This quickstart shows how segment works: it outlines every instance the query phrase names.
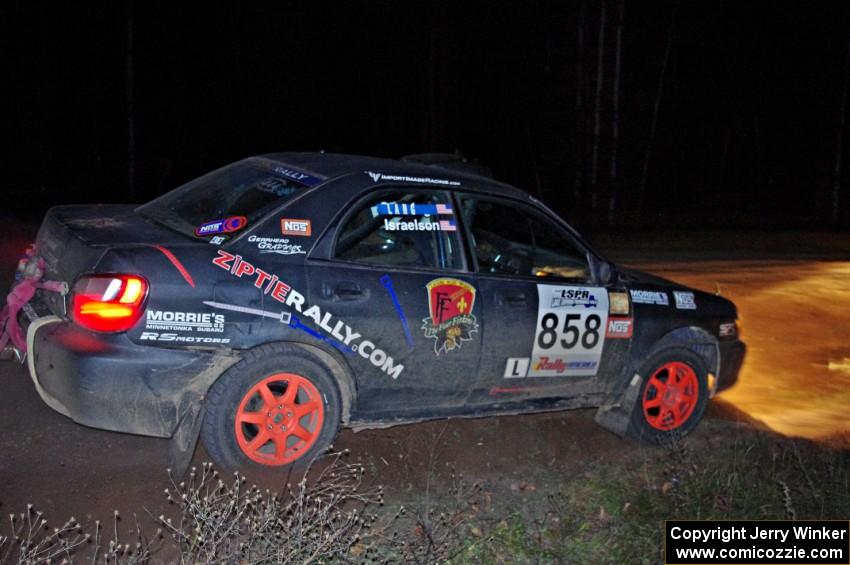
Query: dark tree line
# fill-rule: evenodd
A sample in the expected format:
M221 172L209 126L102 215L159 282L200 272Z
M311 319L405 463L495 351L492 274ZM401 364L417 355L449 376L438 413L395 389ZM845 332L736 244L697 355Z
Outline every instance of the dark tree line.
M541 1L532 3L373 2L343 6L233 1L196 10L180 4L125 2L66 6L47 2L10 3L1 8L3 62L10 86L0 91L6 113L4 137L15 142L6 156L8 179L2 190L10 194L42 192L41 201L145 200L212 168L250 154L281 150L328 150L396 157L422 151L456 151L490 166L498 177L538 195L579 225L606 226L845 226L848 220L845 124L850 52L850 7L844 2L638 2L634 0Z

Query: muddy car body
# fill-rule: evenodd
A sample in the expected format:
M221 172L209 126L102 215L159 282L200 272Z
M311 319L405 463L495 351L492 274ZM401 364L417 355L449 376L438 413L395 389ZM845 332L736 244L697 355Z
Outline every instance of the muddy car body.
M143 206L59 206L47 212L29 263L41 262L44 280L66 284L66 292L41 289L21 311L30 373L39 394L52 408L89 427L174 439L175 454L190 454L200 433L212 458L226 467L301 463L326 448L342 425L361 429L434 418L478 416L597 406L597 421L621 435L628 432L653 441L694 428L710 395L733 384L745 352L737 333L735 305L725 299L612 265L591 249L573 229L528 193L489 179L425 165L361 157L307 153L255 156L206 175Z

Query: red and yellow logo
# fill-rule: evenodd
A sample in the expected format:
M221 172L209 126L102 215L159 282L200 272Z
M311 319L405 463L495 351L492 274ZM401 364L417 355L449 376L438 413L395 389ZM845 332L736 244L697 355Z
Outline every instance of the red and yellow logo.
M478 325L475 317L472 313L474 306L476 294L476 289L471 285L461 280L449 278L434 279L426 285L428 296L430 316L423 320L422 329L426 337L435 339L434 349L436 355L461 348L462 342L472 340L471 334L478 331Z

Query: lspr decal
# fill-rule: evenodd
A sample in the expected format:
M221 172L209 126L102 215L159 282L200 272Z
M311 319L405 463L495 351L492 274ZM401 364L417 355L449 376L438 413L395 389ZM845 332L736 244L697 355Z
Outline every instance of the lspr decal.
M434 348L435 354L439 355L460 348L463 342L473 340L472 334L477 332L479 327L476 318L472 313L475 304L476 290L473 286L461 280L449 278L434 279L426 285L429 307L429 317L423 320L422 329L426 338L435 339Z

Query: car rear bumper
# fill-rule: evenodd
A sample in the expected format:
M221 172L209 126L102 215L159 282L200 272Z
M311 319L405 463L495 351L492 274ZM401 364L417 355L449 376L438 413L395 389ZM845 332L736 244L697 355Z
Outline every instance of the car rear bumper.
M135 345L123 334L97 334L86 331L54 315L34 320L27 330L28 361L29 371L38 394L51 408L86 426L155 437L171 437L184 415L197 408L208 388L224 370L238 359L228 352L148 347Z
M737 382L738 376L746 354L746 347L744 343L739 340L719 341L719 349L720 359L716 391L718 392L731 387Z

